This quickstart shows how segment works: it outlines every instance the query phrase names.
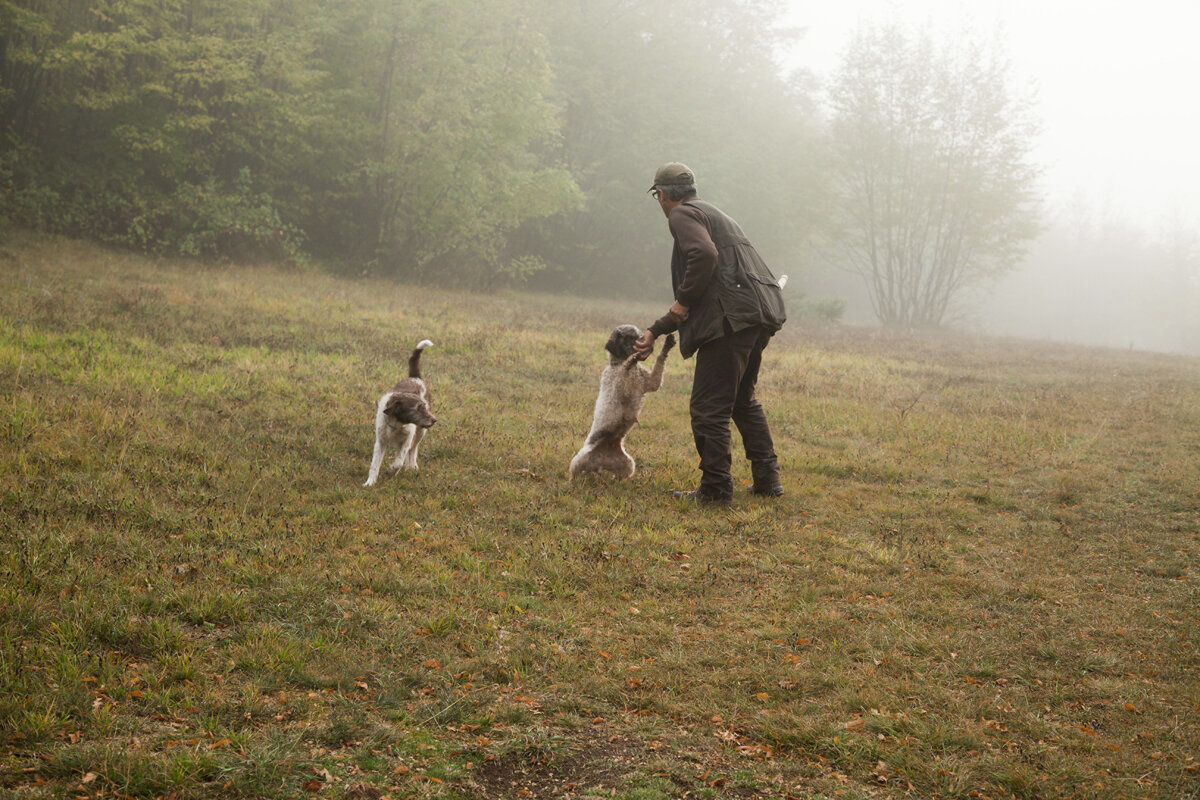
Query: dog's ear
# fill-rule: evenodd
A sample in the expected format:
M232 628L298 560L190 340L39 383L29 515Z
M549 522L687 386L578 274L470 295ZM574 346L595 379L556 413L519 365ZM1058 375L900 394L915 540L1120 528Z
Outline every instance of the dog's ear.
M604 348L613 356L619 358L623 358L626 354L626 346L620 329L616 329L611 334Z
M385 406L384 413L400 421L407 422L411 412L412 399L400 395L392 397Z

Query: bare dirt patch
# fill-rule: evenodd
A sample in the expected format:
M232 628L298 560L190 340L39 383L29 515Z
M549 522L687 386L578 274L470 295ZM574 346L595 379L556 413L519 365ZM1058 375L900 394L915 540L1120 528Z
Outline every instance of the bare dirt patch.
M508 753L484 764L477 773L477 783L485 798L531 797L536 798L566 797L583 791L610 790L620 785L646 758L645 746L637 742L621 739L611 740L588 738L579 738L560 750L533 747Z

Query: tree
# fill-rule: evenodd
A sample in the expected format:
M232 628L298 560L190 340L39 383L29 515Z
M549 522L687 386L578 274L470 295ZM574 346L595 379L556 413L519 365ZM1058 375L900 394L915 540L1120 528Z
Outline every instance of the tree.
M510 233L528 219L560 212L578 203L571 174L543 158L544 142L557 136L555 109L545 96L550 80L543 39L523 21L521 0L501 0L475 7L453 0L66 0L0 0L0 214L26 224L155 251L224 256L291 256L303 245L309 252L412 277L429 275L486 282L500 275L530 273L540 262L503 253Z
M284 150L276 133L294 131L296 113L321 76L300 63L302 29L284 24L284 17L309 18L310 0L282 0L269 10L263 0L160 2L156 0L96 0L90 3L3 2L0 13L16 22L0 40L0 73L18 90L0 94L0 108L6 117L0 163L9 201L0 205L0 212L36 226L157 251L234 255L255 251L279 257L296 253L296 245L264 178L276 167L273 155Z
M806 243L819 210L815 117L772 62L776 0L700 0L684 8L671 0L601 0L569 4L548 0L202 0L0 0L0 216L26 225L159 252L251 258L309 254L352 270L486 285L531 277L538 288L645 293L647 286L668 289L663 266L669 237L644 189L652 170L665 161L681 159L697 167L703 190L742 220L765 255L794 253Z
M559 132L554 109L545 97L551 79L542 38L525 23L515 0L473 6L450 0L384 0L379 8L380 51L373 59L380 79L374 145L363 172L374 220L374 263L386 271L417 277L454 273L485 285L499 278L522 278L539 266L537 261L505 253L509 233L525 222L576 207L580 198L570 172L536 153Z
M681 160L697 170L701 194L738 218L769 262L796 277L796 262L822 215L818 124L797 88L787 85L772 57L778 40L774 3L757 0L701 0L687 5L669 0L590 0L584 3L528 0L549 43L554 79L552 98L561 110L562 136L553 142L555 158L570 169L586 197L586 208L541 220L524 228L523 244L560 270L544 275L543 287L612 295L644 296L648 292L670 298L665 266L671 242L660 211L645 192L655 168L668 161Z
M1038 232L1037 168L1028 161L1036 128L1031 115L1031 101L1010 89L1006 61L971 41L957 48L935 48L930 35L908 36L897 25L862 29L853 40L830 89L832 150L839 175L838 244L848 268L864 277L877 318L887 325L938 326L946 322L963 290L1013 269L1025 246Z

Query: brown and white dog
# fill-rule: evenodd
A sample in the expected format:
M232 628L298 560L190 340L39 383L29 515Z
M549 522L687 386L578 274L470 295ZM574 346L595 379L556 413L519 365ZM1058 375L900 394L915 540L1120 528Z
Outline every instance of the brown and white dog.
M375 424L375 445L368 478L363 486L370 487L376 484L387 447L398 447L398 453L390 468L393 472L403 469L417 471L418 447L426 432L437 420L430 411L431 398L428 388L420 373L420 359L422 351L434 343L426 339L417 344L409 359L408 377L400 380L392 389L381 397L378 403Z
M605 347L610 355L609 364L602 373L599 394L596 401L591 429L583 446L570 462L569 473L571 479L582 473L610 473L621 480L632 476L636 468L635 460L624 449L624 439L638 419L645 394L660 389L667 354L675 344L674 334L668 335L652 369L648 370L639 364L633 346L642 334L635 325L621 325L613 331Z

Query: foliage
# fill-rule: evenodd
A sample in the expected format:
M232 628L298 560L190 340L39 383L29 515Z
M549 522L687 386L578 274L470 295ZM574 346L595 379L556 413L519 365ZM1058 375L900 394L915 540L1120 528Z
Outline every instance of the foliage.
M799 293L795 293L787 296L787 305L789 316L789 320L807 324L813 323L823 325L835 324L840 322L845 312L846 301L838 299L813 299Z
M361 256L393 272L419 275L435 261L466 274L503 270L499 256L506 233L526 220L572 206L577 194L568 173L540 163L530 146L555 134L554 115L541 94L549 75L537 35L520 24L514 5L489 4L484 12L446 1L359 0L335 4L306 0L170 3L107 0L90 5L5 2L10 25L0 47L7 91L0 98L7 125L4 164L24 163L3 173L10 190L5 212L10 219L156 252L243 254L246 248L293 257L302 242L318 253Z
M814 232L824 227L823 177L817 125L801 94L786 84L769 56L781 35L772 28L772 4L711 0L683 5L667 0L651 0L636 4L606 0L580 4L545 3L539 15L547 31L555 77L554 98L562 110L562 131L554 156L570 168L588 201L583 209L538 221L526 231L527 246L567 270L559 274L561 286L609 295L667 294L670 240L657 205L644 193L656 168L669 160L685 161L697 171L701 193L740 221L769 263L798 277L803 250Z
M566 465L585 435L612 321L659 305L451 290L315 272L144 259L17 232L0 256L0 790L8 796L513 798L570 795L582 798L997 798L1175 800L1200 793L1197 630L1200 378L1195 359L883 331L784 328L768 350L759 390L771 414L787 495L770 502L739 493L731 509L685 509L664 497L697 477L687 418L689 365L673 360L628 443L640 469L629 482L567 481ZM421 473L391 476L365 491L374 401L401 374L409 346L427 335L436 343L422 359L440 421L423 443Z
M277 26L283 18L307 16L303 0L260 8L253 2L176 4L108 0L90 4L31 4L22 9L3 46L5 75L29 87L4 98L6 118L14 121L5 135L26 165L9 173L17 199L8 214L17 219L154 252L209 253L295 257L297 238L259 176L271 170L262 146L287 125L284 99L312 89L316 74L300 63L295 41L283 41Z
M476 6L452 1L381 5L379 26L386 34L386 57L371 59L381 65L377 157L367 163L377 218L375 259L390 271L420 278L434 270L484 269L484 279L499 271L506 234L526 220L540 218L572 207L579 201L573 178L563 169L542 165L532 148L557 134L553 110L544 97L549 78L542 39L523 20L514 2Z
M445 0L101 0L95 3L0 0L0 137L0 170L6 219L155 252L298 256L301 250L360 272L483 285L528 281L545 287L616 291L655 285L666 291L662 230L640 188L660 161L691 158L717 201L746 222L764 253L794 257L820 220L810 121L801 98L781 81L771 60L773 4L708 0L687 9L666 1L569 4L524 0L470 4Z
M1009 270L1038 230L1035 190L1038 171L1028 160L1034 132L1028 99L1016 93L1008 84L1004 59L973 42L937 49L928 34L913 36L893 25L859 30L829 93L834 116L831 135L840 174L840 238L849 267L866 279L875 312L885 325L936 326L947 320L963 290Z

